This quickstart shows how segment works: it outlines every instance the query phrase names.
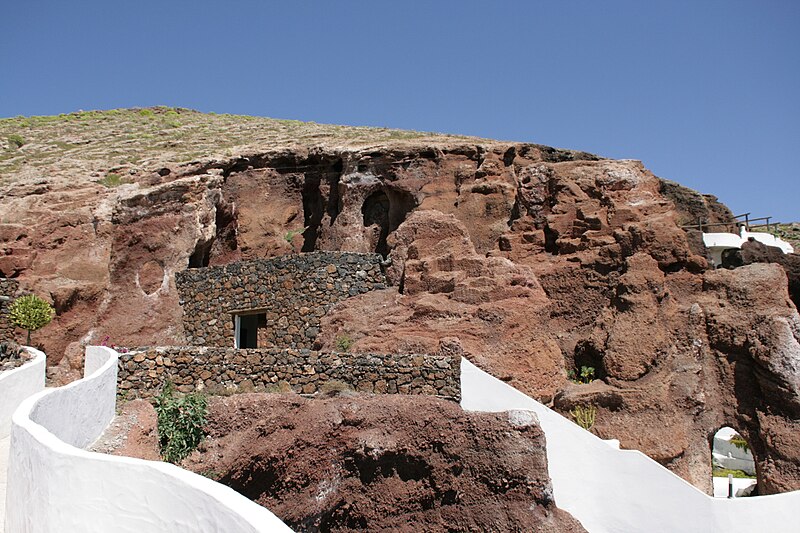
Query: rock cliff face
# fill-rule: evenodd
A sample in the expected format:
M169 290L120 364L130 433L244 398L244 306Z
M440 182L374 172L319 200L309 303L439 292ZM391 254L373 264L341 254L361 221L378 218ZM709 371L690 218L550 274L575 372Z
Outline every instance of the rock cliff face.
M435 399L392 396L356 396L310 400L291 395L246 394L217 399L210 405L209 438L183 464L194 472L205 472L270 509L296 531L515 531L576 532L585 530L570 515L554 507L544 451L544 436L534 420L519 412L492 414L463 412L455 403Z
M323 318L316 348L329 351L342 333L356 341L350 350L462 354L491 373L565 412L579 403L598 406L596 434L620 440L623 447L638 448L704 490L710 490L710 447L714 432L729 424L746 436L755 454L761 493L800 488L800 390L800 319L787 291L786 273L779 265L758 264L727 271L709 271L700 240L680 228L698 215L728 223L731 213L713 199L660 180L635 161L604 160L588 154L517 143L431 138L394 141L282 145L179 164L160 163L132 174L131 183L109 188L86 179L20 173L2 188L0 203L0 276L15 277L24 288L52 298L59 316L35 337L49 353L52 377L66 380L79 369L84 344L105 339L124 346L184 343L174 273L188 268L311 250L377 251L392 260L386 272L394 286L341 301ZM588 384L572 383L567 372L593 366L598 380Z

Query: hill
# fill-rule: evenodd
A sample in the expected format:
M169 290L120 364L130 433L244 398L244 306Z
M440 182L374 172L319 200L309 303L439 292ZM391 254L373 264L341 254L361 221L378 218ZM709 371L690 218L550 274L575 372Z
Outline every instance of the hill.
M566 414L579 404L596 406L595 434L643 451L703 490L711 489L710 438L719 427L731 424L749 442L758 466L760 491L767 493L800 488L800 369L800 317L788 294L785 270L775 264L754 264L728 271L710 269L699 235L681 228L690 219L733 220L730 211L713 199L656 177L639 161L605 159L591 154L531 144L392 130L319 125L157 108L1 120L0 274L53 301L58 316L34 338L48 351L51 380L67 380L79 374L85 344L104 342L133 346L186 343L174 274L186 269L315 250L383 253L391 286L345 300L323 317L316 344L329 351L343 335L351 339L353 352L456 353Z

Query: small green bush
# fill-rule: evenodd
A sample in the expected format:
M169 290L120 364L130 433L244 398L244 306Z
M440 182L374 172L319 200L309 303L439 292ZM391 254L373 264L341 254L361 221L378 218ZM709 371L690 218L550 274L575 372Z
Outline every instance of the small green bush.
M597 408L591 405L587 406L576 405L570 413L573 416L574 420L579 426L588 431L593 427L596 417Z
M204 436L203 428L207 421L207 398L202 394L197 392L179 396L171 382L167 382L160 393L154 400L154 406L157 413L157 425L162 458L170 463L177 464L197 448Z
M335 343L337 351L342 352L348 352L353 345L354 341L350 335L345 333L336 338Z
M129 183L122 176L116 173L108 173L106 177L96 182L108 188L114 188L119 186L125 183Z
M287 243L291 244L293 240L296 235L304 233L308 228L306 226L305 228L296 230L288 230L284 235L284 239Z
M24 329L28 332L26 344L30 346L31 340L31 332L39 329L49 324L55 314L53 307L47 302L35 295L29 294L16 299L9 307L9 318L13 324Z
M17 134L10 134L7 139L11 146L16 149L20 148L26 143L25 139L21 136Z
M144 108L145 109L140 109L138 112L139 115L143 117L150 117L154 116L154 112L150 109Z
M590 383L595 380L595 368L587 366L582 366L578 375L576 373L573 369L568 372L568 378L572 381L576 383L582 384L586 384Z
M731 444L744 451L748 453L750 449L746 440L742 436L737 433L730 440Z

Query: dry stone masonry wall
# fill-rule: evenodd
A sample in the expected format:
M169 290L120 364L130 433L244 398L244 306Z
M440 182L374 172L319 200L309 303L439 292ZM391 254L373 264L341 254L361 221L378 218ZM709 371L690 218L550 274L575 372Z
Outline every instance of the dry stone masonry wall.
M386 278L381 268L381 255L335 252L317 252L308 254L290 255L272 259L233 263L221 267L190 269L176 274L176 282L184 314L184 331L188 345L233 347L235 333L234 316L257 312L264 315L258 327L258 348L271 347L312 348L319 331L320 319L333 304L351 296L386 287Z
M167 380L172 381L180 391L206 390L213 393L229 392L276 391L290 387L295 393L318 393L326 382L343 382L359 392L375 393L424 394L460 400L460 357L445 355L396 354L392 355L329 353L300 349L243 349L208 347L158 347L120 354L118 380L118 392L125 397L150 397L156 394Z
M1 341L14 339L15 327L11 322L8 316L9 308L10 304L16 296L19 288L17 280L6 278L0 278L0 343Z

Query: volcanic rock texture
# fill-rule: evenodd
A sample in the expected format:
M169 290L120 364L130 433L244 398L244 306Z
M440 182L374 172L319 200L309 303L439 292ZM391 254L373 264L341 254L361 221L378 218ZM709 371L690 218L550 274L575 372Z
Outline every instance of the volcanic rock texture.
M212 477L270 509L296 531L529 531L558 532L585 531L570 515L554 507L545 456L543 434L528 411L494 414L466 413L455 403L439 399L392 396L355 396L308 400L295 395L244 394L212 400L208 427L209 435L198 451L184 461L184 467Z
M330 350L342 334L354 339L351 351L461 353L485 370L566 413L578 403L598 406L595 434L641 450L704 490L710 490L710 447L714 431L729 424L749 441L755 456L762 494L800 488L800 318L788 295L786 273L778 264L754 264L728 271L709 270L700 238L680 228L699 218L732 223L730 212L713 199L657 178L636 161L605 160L587 154L534 145L433 137L376 142L336 140L279 143L173 165L159 161L143 167L122 169L130 183L108 188L80 175L58 176L28 169L5 180L0 196L0 272L53 301L59 316L35 337L47 351L53 379L77 376L84 344L104 340L123 345L181 344L184 340L173 273L184 269L310 250L378 251L392 260L386 271L394 286L343 301L323 318L318 348ZM570 382L567 372L591 365L600 380L582 385Z

